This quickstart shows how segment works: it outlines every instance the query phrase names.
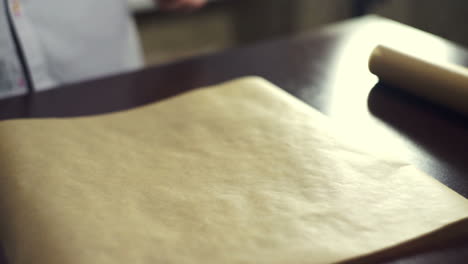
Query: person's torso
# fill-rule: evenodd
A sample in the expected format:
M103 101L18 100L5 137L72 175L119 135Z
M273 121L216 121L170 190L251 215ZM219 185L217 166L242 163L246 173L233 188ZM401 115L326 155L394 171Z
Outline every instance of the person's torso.
M121 0L40 0L0 0L3 13L0 16L0 75L2 81L9 84L8 88L0 88L0 98L4 94L11 95L26 92L24 73L25 69L21 69L21 62L25 63L30 75L35 90L43 90L63 84L138 68L142 65L139 43L136 37L134 25L130 17L126 3ZM11 29L9 26L5 8L9 8ZM12 34L17 35L17 44ZM20 57L22 51L25 62ZM15 44L20 46L19 51Z
M10 12L6 8L6 4L5 0L0 0L0 72L0 98L21 94L27 91L25 78L15 43L11 30Z

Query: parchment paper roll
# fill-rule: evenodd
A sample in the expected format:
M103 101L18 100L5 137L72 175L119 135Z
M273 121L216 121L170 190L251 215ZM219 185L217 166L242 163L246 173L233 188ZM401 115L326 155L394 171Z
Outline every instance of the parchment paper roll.
M384 46L379 46L374 49L371 55L369 62L369 68L371 72L378 76L380 80L384 82L454 110L463 114L468 115L468 69L456 65L431 62L411 55L406 54Z

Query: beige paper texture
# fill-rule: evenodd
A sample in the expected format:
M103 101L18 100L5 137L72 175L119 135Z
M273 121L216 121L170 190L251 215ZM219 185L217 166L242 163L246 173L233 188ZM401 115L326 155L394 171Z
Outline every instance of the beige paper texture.
M148 106L119 113L83 118L23 120L0 122L0 221L1 239L11 264L26 263L47 264L126 263L333 263L383 249L441 228L468 216L468 205L466 199L404 162L375 156L337 136L336 128L321 114L262 79L251 77L192 92Z
M385 46L378 46L372 53L369 63L369 68L371 72L378 76L380 80L393 85L401 89L464 114L468 115L468 69L462 67L457 65L439 62L433 62L407 54Z

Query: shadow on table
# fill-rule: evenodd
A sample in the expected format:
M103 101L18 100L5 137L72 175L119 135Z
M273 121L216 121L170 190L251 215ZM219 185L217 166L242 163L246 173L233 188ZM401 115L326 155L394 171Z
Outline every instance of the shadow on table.
M6 258L4 252L3 248L1 246L0 249L0 264L7 264Z
M465 219L429 234L409 241L394 247L379 251L373 254L361 257L351 260L338 263L341 264L351 264L374 263L384 263L398 261L394 263L402 263L401 260L409 259L410 257L430 252L436 252L440 254L440 259L437 258L437 254L433 256L434 263L442 263L436 261L440 260L444 261L443 263L465 263L468 253L461 255L459 250L468 247L468 219ZM426 257L419 262L417 258L411 260L407 263L428 263L428 258ZM449 256L448 248L452 251L457 251L457 255Z
M468 179L465 174L468 169L467 155L468 145L468 118L443 107L434 104L379 82L371 91L368 98L368 108L371 113L392 127L399 133L441 162L435 165L435 170L442 169L438 174L449 174L448 178L445 183L454 190L467 197L468 193ZM419 256L428 254L434 257L434 263L446 262L448 256L454 252L458 254L452 254L453 260L449 263L466 263L468 243L468 220L465 220L439 231L396 247L344 263L348 264L363 263L382 263L386 261L395 261L391 263L427 263L427 257L419 259ZM448 167L450 171L446 171Z
M443 107L438 106L417 97L408 94L395 88L391 88L379 82L371 91L368 98L368 108L371 113L392 127L398 132L439 161L446 167L450 168L451 177L458 177L457 181L467 182L463 186L457 182L453 185L446 183L447 185L466 197L468 196L468 179L465 175L468 170L467 154L468 146L468 118Z

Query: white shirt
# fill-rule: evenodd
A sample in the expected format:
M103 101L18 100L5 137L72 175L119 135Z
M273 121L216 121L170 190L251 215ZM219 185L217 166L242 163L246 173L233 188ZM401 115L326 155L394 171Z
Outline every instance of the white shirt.
M27 84L23 69L25 64L30 73L32 82L36 91L44 90L68 83L136 69L142 66L142 59L140 46L126 0L0 0L0 98L25 93ZM12 34L16 34L21 49L25 58L22 64ZM14 33L9 27L7 9L10 16Z

